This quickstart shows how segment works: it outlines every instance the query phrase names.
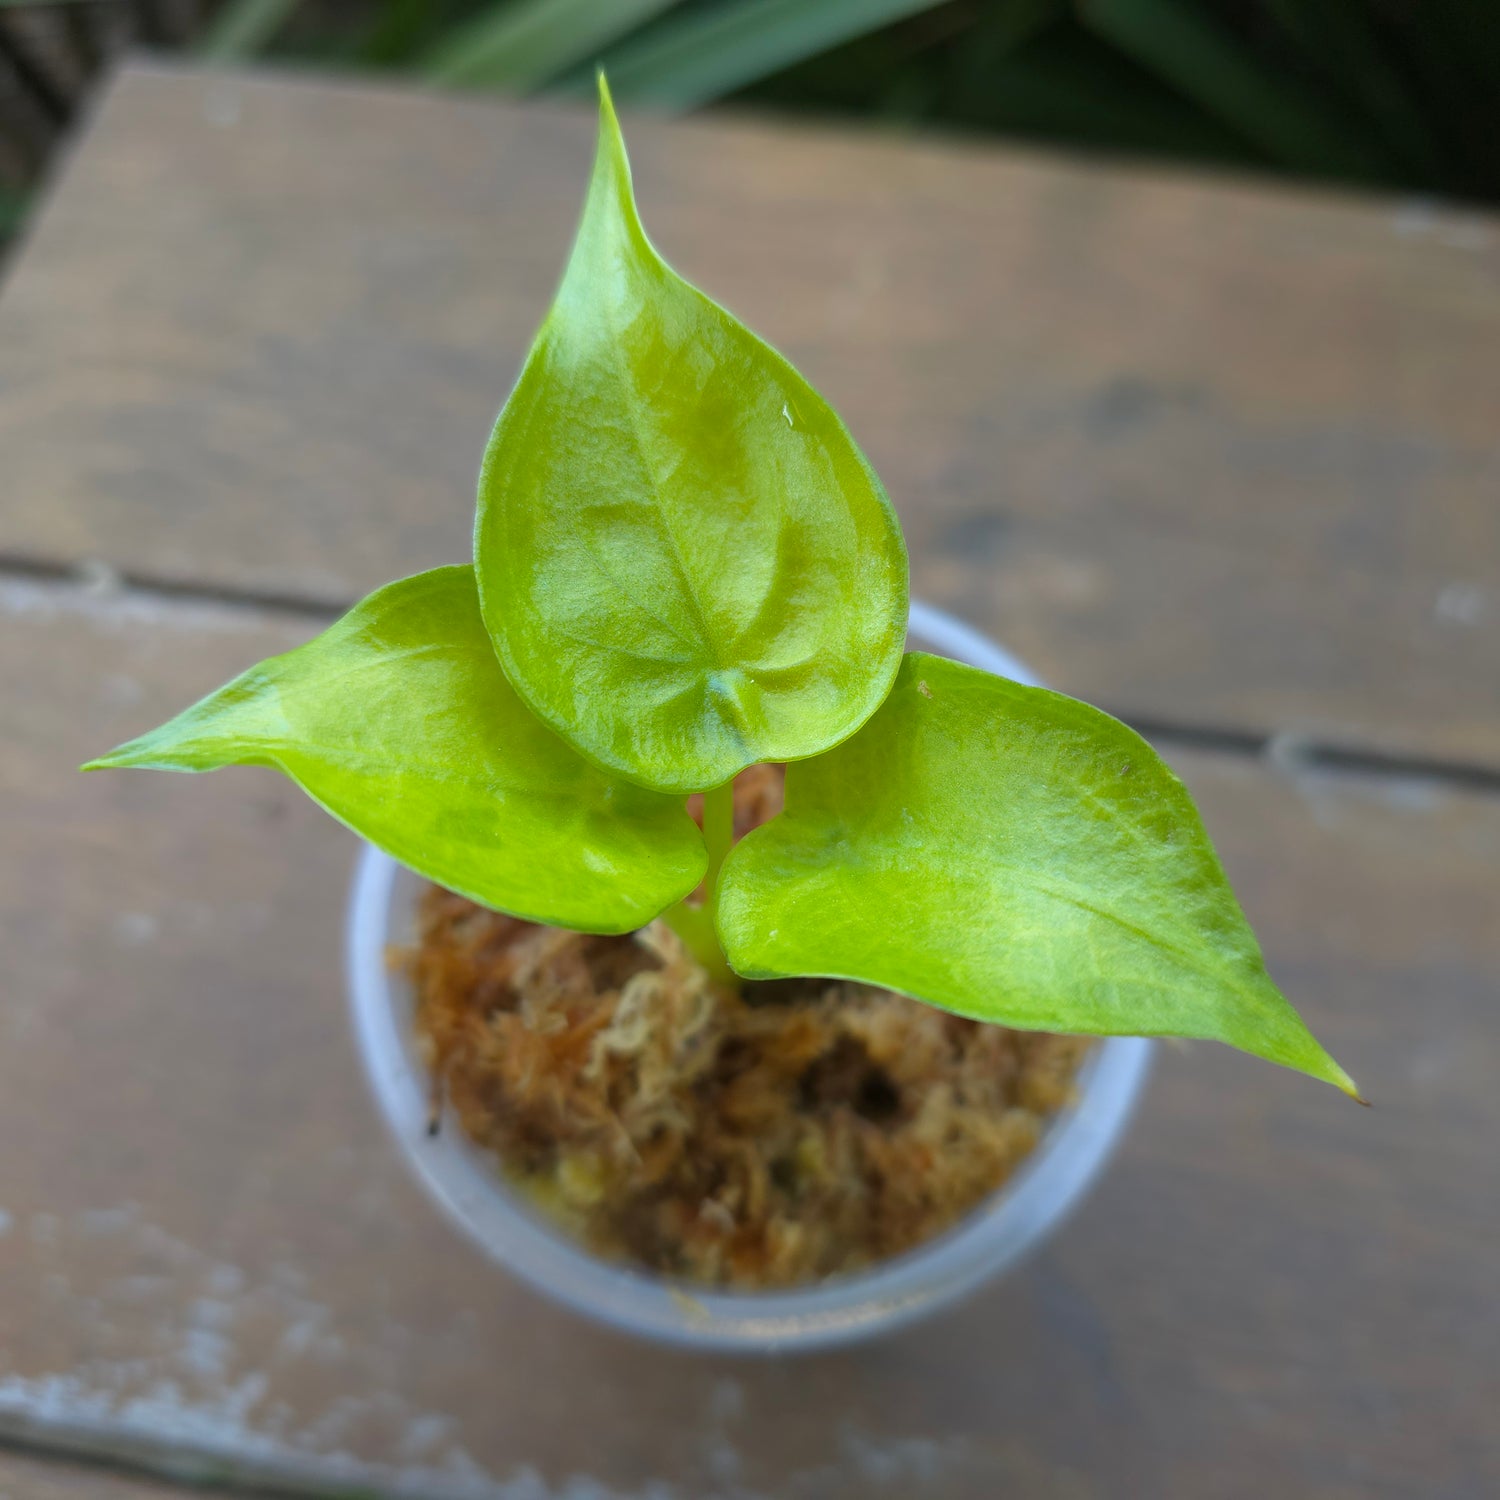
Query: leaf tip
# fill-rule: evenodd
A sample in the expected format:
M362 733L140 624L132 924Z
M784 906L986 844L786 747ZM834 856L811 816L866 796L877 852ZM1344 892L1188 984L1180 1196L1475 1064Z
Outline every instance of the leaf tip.
M83 772L117 769L194 770L211 768L194 755L195 746L185 739L175 741L165 732L174 728L177 720L116 746L104 754L84 762L78 769ZM211 764L221 764L226 762L216 761Z
M623 135L605 71L601 67L595 72L599 101L599 150L601 157L623 163L625 156L625 149Z
M124 743L99 756L91 758L78 767L80 772L91 772L109 769L127 768L136 763L131 751L138 746L139 740L131 740Z
M589 202L585 209L584 234L593 212L607 204L612 205L615 213L628 224L636 220L628 153L605 73L601 67L596 74L599 101L598 134Z
M1359 1104L1366 1107L1370 1107L1370 1102L1362 1093L1353 1079L1327 1052L1320 1048L1321 1055L1315 1076L1331 1084Z

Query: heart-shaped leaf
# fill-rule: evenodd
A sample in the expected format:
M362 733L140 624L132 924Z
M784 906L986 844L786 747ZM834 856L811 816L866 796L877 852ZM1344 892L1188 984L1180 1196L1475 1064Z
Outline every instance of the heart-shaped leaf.
M334 816L408 866L473 900L523 917L586 931L621 932L637 928L693 890L706 871L706 848L683 803L604 774L581 758L529 712L504 679L480 615L471 567L440 568L381 588L312 641L286 654L268 659L161 727L85 766L201 771L239 762L280 768Z
M1074 700L924 654L910 654L886 702L859 734L826 755L788 768L785 812L740 842L722 868L716 921L730 963L747 978L822 974L884 985L961 1014L1022 1028L1071 1033L1165 1035L1217 1039L1356 1092L1272 982L1188 793L1142 738L1109 716Z
M666 266L648 242L637 216L623 141L602 83L599 147L580 231L560 290L491 438L481 473L474 553L484 617L507 675L534 712L591 760L645 786L682 793L717 786L752 762L813 756L852 734L881 702L900 663L907 607L907 564L898 523L878 480L835 413L785 360Z

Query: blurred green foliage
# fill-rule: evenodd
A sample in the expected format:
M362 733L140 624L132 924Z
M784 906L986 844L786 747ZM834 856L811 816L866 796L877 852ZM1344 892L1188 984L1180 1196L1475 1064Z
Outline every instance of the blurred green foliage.
M227 0L211 18L201 49L218 59L270 53L284 59L402 72L436 85L520 93L586 91L595 65L604 64L621 101L680 111L724 100L1059 143L1091 150L1278 171L1313 178L1480 198L1500 198L1500 22L1491 0L894 0L300 0Z
M186 45L206 59L398 74L433 87L525 94L587 95L602 63L621 103L678 112L718 103L873 120L887 127L1002 136L1108 153L1483 200L1500 199L1500 0L190 0L177 7L171 29L159 0L0 0L0 72L59 126L87 75L131 34L156 47ZM0 202L0 238L23 210ZM17 174L0 163L0 188Z
M21 190L0 185L0 239L4 239L17 229L23 221L29 205L28 195Z

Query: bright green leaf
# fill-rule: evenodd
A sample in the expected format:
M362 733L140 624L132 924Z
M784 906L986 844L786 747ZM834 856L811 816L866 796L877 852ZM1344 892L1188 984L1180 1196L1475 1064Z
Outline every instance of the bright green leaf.
M531 919L587 931L622 932L638 927L693 890L706 870L705 844L682 803L600 773L537 721L508 687L483 626L470 567L444 567L381 588L308 644L263 662L174 719L87 766L203 771L234 763L268 765L282 770L334 816L414 870L483 904Z
M964 1015L1023 1028L1086 1034L1165 1034L1220 1040L1354 1091L1353 1085L1275 988L1187 791L1142 738L1106 715L1077 701L924 654L910 654L885 705L859 734L829 754L788 769L785 813L744 839L724 863L717 920L729 962L748 978L816 974L878 983Z
M480 480L475 555L484 618L511 683L541 718L595 763L657 790L683 792L717 786L752 762L813 756L852 734L879 705L899 665L907 608L907 557L894 513L875 475L834 412L788 363L662 263L646 238L635 209L624 146L607 93L601 89L600 140L583 220L560 291L491 438Z

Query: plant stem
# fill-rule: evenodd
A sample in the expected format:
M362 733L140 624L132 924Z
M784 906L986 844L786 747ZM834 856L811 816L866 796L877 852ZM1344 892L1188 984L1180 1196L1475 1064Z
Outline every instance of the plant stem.
M740 981L729 966L721 948L714 925L714 907L720 870L733 842L734 797L732 780L703 794L703 832L708 854L708 867L705 877L703 902L695 905L685 901L663 914L663 918L708 972L715 983L726 988L737 989Z
M716 896L719 872L733 842L734 795L732 779L722 786L704 793L703 808L703 831L708 853L708 869L705 879L706 889L705 908L711 908Z

